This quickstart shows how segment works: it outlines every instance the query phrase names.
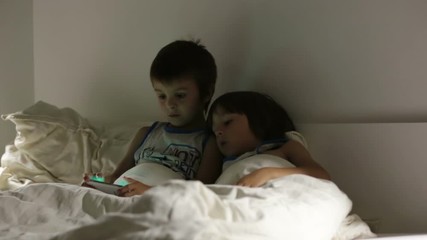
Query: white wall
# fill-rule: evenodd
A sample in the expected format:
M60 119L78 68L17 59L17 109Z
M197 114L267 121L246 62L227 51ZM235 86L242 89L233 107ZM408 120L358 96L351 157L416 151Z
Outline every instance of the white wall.
M146 121L158 118L160 114L156 107L148 78L148 69L155 54L164 45L178 38L189 36L200 37L216 58L219 67L218 94L226 90L243 89L256 89L270 93L286 106L296 122L419 122L427 120L427 96L424 92L427 87L427 48L425 44L427 40L427 2L422 0L377 0L343 1L337 0L317 1L313 0L299 1L251 1L237 0L233 1L183 0L179 1L97 0L85 1L41 0L34 3L35 98L74 107L90 118L111 119L141 118Z
M92 119L115 120L137 119L148 120L158 119L160 115L149 78L149 69L152 61L160 48L177 39L190 37L200 38L216 58L220 69L218 89L229 88L235 84L232 79L240 75L239 70L248 48L247 44L251 39L250 33L255 16L251 15L252 5L246 1L171 1L140 1L136 0L120 1L113 0L89 1L84 0L72 1L43 0L34 2L35 96L37 100L44 100L62 106L72 106L84 115Z
M32 1L28 0L22 0L18 1L10 0L1 0L0 3L0 114L15 112L33 103L34 99L33 74L33 57L32 34ZM15 134L14 127L11 123L0 120L0 154L3 154L5 145L13 141Z
M264 90L273 94L288 108L292 116L299 122L418 122L427 121L427 93L427 44L427 0L375 0L339 1L341 0L311 1L302 1L258 1L259 9L256 23L254 44L249 56L250 64L249 71L245 71L245 79L249 81L252 88Z

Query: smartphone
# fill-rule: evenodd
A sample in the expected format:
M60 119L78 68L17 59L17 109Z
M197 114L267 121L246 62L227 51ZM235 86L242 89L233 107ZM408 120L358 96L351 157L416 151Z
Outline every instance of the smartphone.
M92 180L100 182L105 182L105 178L101 176L98 176L94 175L90 177L90 180Z
M101 191L109 194L118 195L118 189L122 188L122 186L114 184L111 184L94 180L90 180L84 183L88 185L90 185L89 186Z

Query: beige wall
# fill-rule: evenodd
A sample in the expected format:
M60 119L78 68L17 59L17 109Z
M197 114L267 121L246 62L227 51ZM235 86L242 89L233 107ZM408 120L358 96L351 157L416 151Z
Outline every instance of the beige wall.
M34 99L33 74L32 17L32 1L26 0L15 1L13 0L2 0L0 3L0 114L15 112L33 103ZM0 120L0 154L3 154L5 145L13 141L15 134L14 127L11 123Z

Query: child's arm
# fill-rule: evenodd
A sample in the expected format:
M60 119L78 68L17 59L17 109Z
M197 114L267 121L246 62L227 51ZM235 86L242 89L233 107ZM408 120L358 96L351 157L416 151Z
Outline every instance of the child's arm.
M118 196L129 197L137 195L141 195L146 191L153 187L140 182L135 180L131 178L124 177L125 179L129 184L117 190L117 194Z
M199 168L195 177L195 179L199 180L206 184L210 184L214 183L221 173L222 167L222 161L223 157L219 150L217 145L215 136L211 135L206 143L204 151Z
M108 177L107 176L106 182L112 183L126 171L134 166L135 166L134 155L135 151L137 150L148 131L150 127L142 127L136 134L133 139L128 149L126 154L121 161L113 173Z
M329 180L331 179L329 174L321 165L314 161L310 154L307 150L302 144L294 140L290 140L284 144L280 149L280 152L284 155L282 156L296 166L295 168L287 169L285 172L286 175L293 174L305 174L314 177Z

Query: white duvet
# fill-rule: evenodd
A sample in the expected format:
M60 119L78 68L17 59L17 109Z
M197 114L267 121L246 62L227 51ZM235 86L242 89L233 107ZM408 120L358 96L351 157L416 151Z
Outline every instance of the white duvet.
M225 185L204 185L196 181L173 180L149 190L144 195L130 198L123 198L110 195L91 189L73 185L54 183L31 184L15 190L0 192L0 239L157 239L216 239L260 240L265 239L332 239L351 208L351 200L331 182L302 175L291 175L271 182L262 188L250 188Z
M0 214L0 239L166 239L170 240L215 239L257 240L270 239L307 239L318 240L327 239L342 240L373 236L367 225L356 215L348 215L351 208L351 200L331 182L301 175L287 176L268 183L261 188L248 188L229 185L205 185L194 181L172 180L149 190L144 195L130 198L122 198L75 185L81 181L83 172L100 172L107 174L114 170L140 124L118 128L94 128L74 110L67 108L60 109L44 102L38 102L21 112L1 116L3 119L12 121L16 125L17 135L13 144L7 146L1 158L0 179ZM226 169L217 182L223 184L233 184L243 176L255 169L268 166L291 167L287 161L264 155L258 155L241 161ZM45 182L65 182L70 184Z

